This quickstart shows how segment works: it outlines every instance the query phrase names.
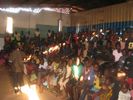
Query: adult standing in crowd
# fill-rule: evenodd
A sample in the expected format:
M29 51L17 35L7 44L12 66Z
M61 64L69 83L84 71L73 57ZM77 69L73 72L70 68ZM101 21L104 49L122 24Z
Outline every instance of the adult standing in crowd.
M133 88L133 51L129 51L128 57L126 58L125 63L126 68L128 72L127 77L128 75L128 79L129 89L132 90Z
M40 31L38 27L35 32L33 40L36 47L39 47L40 45Z
M16 46L15 50L13 50L13 51L10 55L10 56L9 60L12 61L12 65L13 77L13 82L15 93L19 92L20 90L20 88L23 84L23 73L24 65L23 60L24 62L25 53L22 51L21 50L19 47L20 46Z

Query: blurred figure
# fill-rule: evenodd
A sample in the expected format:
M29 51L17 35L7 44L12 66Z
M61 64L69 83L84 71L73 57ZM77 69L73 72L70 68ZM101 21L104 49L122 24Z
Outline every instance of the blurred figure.
M84 66L83 75L83 79L84 79L83 83L83 87L82 88L83 92L81 93L80 100L85 100L85 98L87 94L88 91L89 93L89 91L93 86L94 79L95 77L94 66L91 64L93 64L93 60L92 59L88 59L88 61L86 65Z
M131 97L129 89L128 82L127 84L126 82L122 84L121 89L119 93L118 100L131 100Z
M106 45L105 49L106 48L108 52L112 54L112 45L111 41L107 41Z
M23 60L24 62L25 53L22 51L20 49L17 45L15 49L10 55L10 56L9 60L12 61L13 65L12 64L13 76L13 83L15 91L15 93L19 92L20 90L20 88L23 84L23 73L24 65Z
M21 41L20 34L21 33L15 32L14 36L16 41L19 42Z
M121 47L120 43L119 42L115 44L115 50L113 50L113 54L115 62L118 62L121 56L122 56Z
M131 95L131 100L133 100L133 90L130 91Z
M126 52L124 48L122 51L122 55L119 60L118 62L118 66L121 68L123 68L125 63L125 61L128 56L127 57Z
M127 71L128 80L129 88L132 89L133 89L133 51L129 51L128 55L129 55L126 60L125 63L126 68L128 72Z
M42 91L42 81L43 77L46 77L47 73L48 63L46 59L42 58L41 60L40 58L40 63L38 69L39 67L38 72L38 85L41 93Z

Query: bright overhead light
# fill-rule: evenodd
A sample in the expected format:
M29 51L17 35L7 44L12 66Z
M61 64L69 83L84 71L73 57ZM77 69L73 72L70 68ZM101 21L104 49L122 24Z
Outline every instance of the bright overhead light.
M51 8L43 8L43 10L50 11L55 11L55 9Z
M34 9L32 12L35 13L39 13L43 10L39 8Z
M40 13L42 11L54 11L60 13L62 13L69 14L69 10L70 12L69 8L47 8L49 7L42 8L29 8L31 7L27 8L17 7L18 8L11 7L7 7L9 8L0 8L0 11L12 13L18 13L22 11L27 12L36 13ZM62 9L64 10L59 10Z
M11 8L0 8L0 11L13 13L19 13L19 9Z

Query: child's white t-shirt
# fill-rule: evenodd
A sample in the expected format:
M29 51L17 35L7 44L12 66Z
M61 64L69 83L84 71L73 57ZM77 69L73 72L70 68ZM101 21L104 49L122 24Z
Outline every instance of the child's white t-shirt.
M121 90L119 93L118 100L131 100L131 96L130 91L129 91L125 93L124 94Z
M117 52L119 51L115 50L114 49L113 54L115 58L115 62L119 61L120 57L122 56L122 52Z

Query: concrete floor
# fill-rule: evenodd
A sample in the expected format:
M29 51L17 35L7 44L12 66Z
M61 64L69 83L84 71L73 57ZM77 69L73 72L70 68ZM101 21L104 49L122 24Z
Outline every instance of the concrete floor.
M22 93L18 95L14 93L14 92L13 88L11 84L11 80L8 73L7 68L6 70L5 66L0 66L0 100L29 100L27 96L26 95ZM48 91L44 90L43 93L39 94L39 98L41 98L38 100L61 100L59 96L57 97L52 93Z

